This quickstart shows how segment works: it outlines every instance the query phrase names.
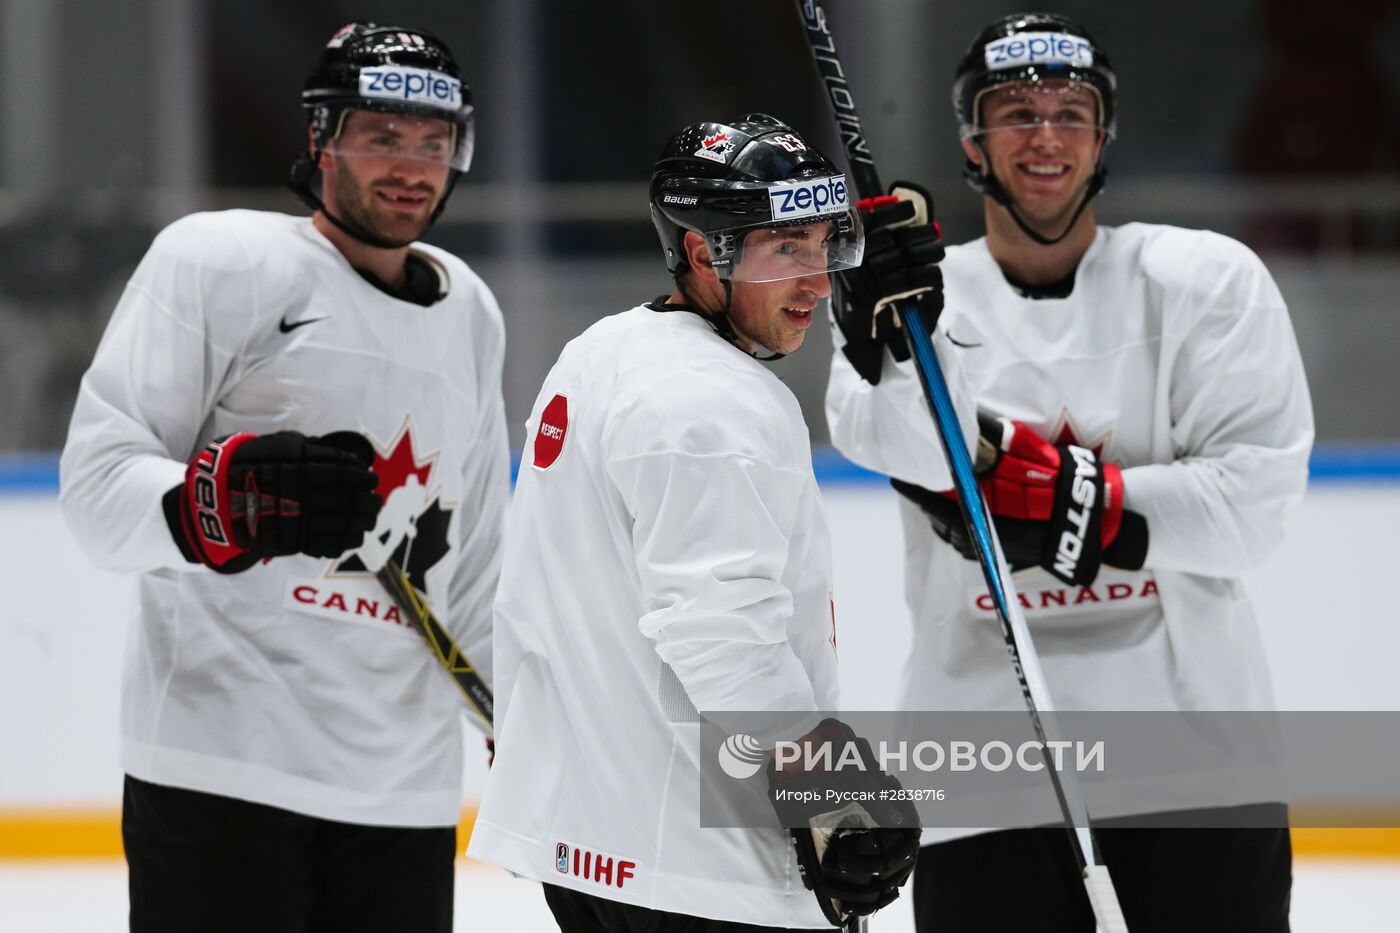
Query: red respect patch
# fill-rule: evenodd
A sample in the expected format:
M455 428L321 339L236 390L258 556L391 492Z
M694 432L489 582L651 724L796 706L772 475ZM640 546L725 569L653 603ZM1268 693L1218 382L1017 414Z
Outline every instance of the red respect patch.
M546 469L553 465L561 454L568 427L568 405L566 397L556 394L543 410L534 444L534 452L533 465L538 469Z

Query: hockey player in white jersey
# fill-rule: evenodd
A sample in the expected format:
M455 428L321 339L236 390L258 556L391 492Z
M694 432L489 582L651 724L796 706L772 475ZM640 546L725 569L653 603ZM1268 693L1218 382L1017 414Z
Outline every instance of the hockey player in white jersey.
M450 931L462 757L460 695L356 552L364 543L391 552L483 672L490 671L490 623L510 470L501 389L504 326L492 293L460 259L415 241L429 228L472 155L471 95L445 43L416 29L355 23L336 31L304 87L310 150L297 160L292 185L315 210L311 218L239 210L190 215L160 232L123 293L80 391L61 465L63 513L78 540L99 566L139 574L139 597L131 623L122 705L123 823L134 932Z
M1116 77L1103 51L1081 27L1058 15L1022 14L999 19L978 35L958 69L953 94L971 186L984 194L986 237L947 250L942 297L933 281L920 296L971 447L981 415L981 481L1057 708L1070 710L1258 710L1272 707L1259 630L1239 576L1265 559L1278 543L1286 514L1304 492L1313 427L1306 383L1284 301L1261 261L1241 243L1214 233L1137 223L1111 228L1096 224L1091 199L1104 187L1104 151L1115 132ZM900 693L906 709L1022 709L1023 703L983 579L950 490L952 483L896 318L869 295L878 276L868 268L846 278L833 306L839 331L827 401L832 438L849 458L896 478L906 543L905 587L916 630ZM1203 929L1276 933L1287 930L1291 859L1284 807L1246 792L1209 816L1224 830L1100 829L1098 838L1133 933ZM916 870L914 901L920 931L1024 930L1091 931L1094 922L1063 829L993 831L925 847ZM867 228L901 203L911 213L924 196L913 188L868 205ZM1071 492L1077 472L1095 483L1094 506L1082 511Z
M496 753L468 853L544 883L547 902L564 931L682 930L699 933L830 927L893 901L917 853L917 818L908 806L876 820L888 829L839 832L818 860L810 831L772 828L703 828L700 813L699 713L748 710L790 712L787 739L802 735L838 706L829 534L812 468L808 433L795 397L762 363L799 349L830 284L828 272L860 262L863 238L842 174L789 126L755 113L732 122L695 124L674 136L657 162L651 186L651 212L676 286L670 295L598 322L568 344L542 386L528 423L527 444L511 512L496 617ZM874 769L865 788L887 787L891 779Z

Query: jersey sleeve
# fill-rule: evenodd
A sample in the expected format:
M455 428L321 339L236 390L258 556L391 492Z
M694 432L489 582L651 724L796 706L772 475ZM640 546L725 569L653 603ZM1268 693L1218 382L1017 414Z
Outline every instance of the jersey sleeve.
M787 640L795 600L783 579L808 477L780 446L791 430L774 419L801 418L798 411L763 405L742 382L715 391L709 379L679 378L659 387L612 421L606 471L633 518L632 545L644 606L638 628L655 643L656 654L673 669L696 709L703 711L815 711L815 693L809 676Z
M886 351L879 385L871 385L859 376L841 349L845 342L838 328L832 327L834 351L826 399L826 411L832 443L849 460L867 468L937 491L953 487L952 477L927 400L912 360L897 364ZM957 352L940 332L934 334L934 346L947 381L968 450L974 452L977 439L976 403L957 359Z
M500 312L490 291L483 284L479 288L488 336L481 340L485 361L480 368L478 394L483 403L468 442L468 452L463 465L463 504L459 511L458 556L449 582L450 626L459 645L489 686L492 682L492 615L502 558L503 529L510 482L509 444L502 390L504 335Z
M213 332L228 321L211 324L211 317L229 309L241 319L254 310L257 299L236 244L219 241L217 233L196 226L197 218L185 218L160 233L123 292L80 388L60 464L60 503L64 517L81 547L98 566L109 570L198 569L186 561L172 539L160 504L163 493L183 480L185 466L236 353L232 336Z
M1219 251L1234 269L1186 290L1182 300L1193 307L1177 309L1179 347L1171 361L1169 399L1174 462L1129 467L1123 471L1125 507L1144 515L1150 531L1146 566L1217 577L1235 576L1265 560L1281 540L1286 513L1304 494L1314 430L1310 400L1297 344L1282 296L1260 260L1240 244L1219 237L1232 248ZM1205 273L1220 266L1204 259L1195 265Z

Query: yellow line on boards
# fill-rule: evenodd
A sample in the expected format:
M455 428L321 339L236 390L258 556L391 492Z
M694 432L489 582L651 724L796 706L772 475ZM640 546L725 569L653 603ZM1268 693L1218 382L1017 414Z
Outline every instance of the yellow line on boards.
M85 859L120 858L123 852L120 825L120 812L107 809L82 809L36 810L0 810L0 859Z
M106 808L76 809L0 809L0 860L120 859L123 854L119 811ZM464 807L458 826L457 847L459 856L465 852L476 817L476 807Z
M40 860L113 859L122 857L120 812L112 809L93 808L89 809L0 809L0 860ZM1400 859L1400 827L1394 828L1293 828L1292 833L1293 850L1297 857ZM464 807L458 826L458 854L465 852L476 817L476 807Z
M468 845L478 810L475 806L463 807L461 818L458 825L457 838L457 853L459 857L463 855Z
M1354 827L1336 828L1305 827L1291 829L1294 856L1306 858L1361 858L1400 859L1400 828L1358 828Z

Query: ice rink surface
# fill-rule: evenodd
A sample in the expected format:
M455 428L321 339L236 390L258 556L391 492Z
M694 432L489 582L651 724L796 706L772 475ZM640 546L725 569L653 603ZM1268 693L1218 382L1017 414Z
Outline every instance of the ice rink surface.
M0 931L7 933L118 933L125 930L126 890L125 866L116 862L74 863L0 863ZM1400 929L1400 862L1310 860L1295 865L1293 933L1394 933ZM536 884L514 879L497 870L469 862L461 862L457 874L455 930L464 933L550 933L556 930ZM871 933L911 933L914 927L906 906L897 903L872 919ZM1209 929L1204 917L1201 929Z

